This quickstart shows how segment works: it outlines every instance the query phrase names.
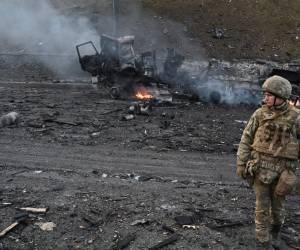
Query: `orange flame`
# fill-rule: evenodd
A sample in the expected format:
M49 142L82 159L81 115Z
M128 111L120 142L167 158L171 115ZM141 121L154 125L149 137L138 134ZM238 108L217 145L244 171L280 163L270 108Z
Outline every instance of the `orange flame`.
M144 99L142 100L148 99L152 99L153 97L154 96L146 92L148 91L145 90L140 90L135 94L135 98L136 97L139 99Z

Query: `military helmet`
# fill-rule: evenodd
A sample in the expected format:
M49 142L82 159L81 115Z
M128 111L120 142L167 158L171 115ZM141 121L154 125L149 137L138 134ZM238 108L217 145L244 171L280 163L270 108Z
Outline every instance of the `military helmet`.
M290 82L286 79L282 77L275 75L266 79L262 86L262 90L265 92L268 92L274 95L283 99L288 99L290 96L292 91L292 87Z

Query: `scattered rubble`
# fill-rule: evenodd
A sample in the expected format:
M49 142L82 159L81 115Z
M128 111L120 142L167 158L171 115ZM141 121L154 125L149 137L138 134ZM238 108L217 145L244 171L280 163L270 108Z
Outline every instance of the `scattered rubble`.
M53 230L56 226L56 224L52 222L44 222L46 223L40 222L36 222L35 225L39 226L40 229L44 231L53 231Z
M19 114L16 112L11 112L7 114L0 117L0 128L3 127L12 125L18 123L19 119Z

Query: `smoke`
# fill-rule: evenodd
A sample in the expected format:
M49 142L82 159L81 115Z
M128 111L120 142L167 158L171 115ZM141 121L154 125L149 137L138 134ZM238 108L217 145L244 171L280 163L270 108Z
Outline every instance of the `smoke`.
M186 25L165 18L143 8L135 1L120 1L120 14L118 30L119 35L134 35L136 39L135 42L135 47L137 51L142 52L148 50L156 50L158 68L161 73L163 72L163 64L167 55L167 48L174 48L176 52L183 55L186 59L178 70L176 77L172 79L174 85L179 86L183 89L188 89L199 96L200 100L208 102L221 103L232 105L244 103L245 104L259 104L259 99L257 93L247 86L239 83L238 70L236 71L237 79L236 84L226 81L214 79L209 71L209 63L204 50L201 46L201 42L194 39L190 36ZM222 72L215 72L212 74L222 74ZM228 67L235 67L235 65L229 65Z
M18 48L25 52L31 53L38 52L61 54L67 54L73 52L75 44L87 41L97 37L95 30L92 29L87 19L82 17L77 18L77 19L61 15L47 0L31 1L10 1L2 0L0 4L0 12L1 20L0 24L1 40L5 40L7 45L6 48L0 48L3 50L10 50Z
M168 48L173 48L186 58L191 59L192 63L186 60L176 76L175 83L185 84L184 88L190 88L199 95L200 99L209 101L233 104L238 103L257 103L255 96L242 88L231 88L224 82L207 78L208 62L200 43L189 36L187 26L165 18L143 8L138 1L125 0L119 1L119 22L117 26L117 34L113 33L114 21L111 0L84 1L34 0L0 0L0 14L1 18L0 27L0 52L6 52L36 54L53 54L54 56L38 57L39 62L58 75L68 72L81 72L75 50L77 44L92 41L99 50L99 35L104 33L113 36L135 35L135 52L140 53L149 50L156 50L158 68L163 72L163 63L166 58ZM72 58L61 57L61 55L72 55ZM82 51L88 54L94 53L94 51ZM78 5L74 5L77 1Z
M233 64L227 65L227 69L231 68L231 73L229 76L214 68L211 68L211 64L207 61L185 60L178 69L175 76L172 80L174 85L191 93L198 96L201 101L210 103L221 104L219 103L231 105L242 104L259 105L261 98L260 93L258 90L258 86L253 83L246 82L234 73L239 69ZM221 63L216 68L221 69ZM246 77L248 73L244 73L244 77Z
M74 68L80 72L80 68L76 56L75 45L84 42L92 40L96 43L99 41L99 37L87 18L79 17L64 16L56 9L51 5L50 1L46 0L33 1L29 0L24 1L18 0L2 0L0 3L0 14L1 18L0 27L0 49L1 53L36 54L35 58L28 56L24 63L31 64L39 63L49 70L55 75L68 74L68 72L74 72ZM65 57L62 55L73 55L70 57ZM44 56L46 55L54 55L52 56Z
M189 58L195 58L202 59L206 57L204 49L201 46L200 42L194 39L189 35L187 26L183 24L159 15L142 5L142 1L120 0L119 5L120 10L119 17L118 33L120 36L127 35L135 35L135 48L138 53L150 50L155 50L159 59L163 60L166 55L167 48L172 48ZM103 28L98 29L102 30Z
M199 98L207 102L211 102L217 104L221 103L231 105L243 104L256 105L260 104L260 98L257 92L251 89L246 88L238 86L239 82L234 85L231 83L222 82L217 80L209 80L205 82L197 82L195 89L198 94Z
M175 48L183 54L187 56L192 54L202 58L203 55L199 45L194 42L187 36L185 26L181 24L165 19L140 6L137 1L128 1L124 0L119 2L119 21L117 29L118 33L114 35L113 31L112 0L86 1L26 0L2 0L0 3L0 13L1 17L0 28L1 35L0 40L0 51L3 53L7 52L29 54L75 55L72 63L65 58L49 57L38 57L39 60L54 73L61 73L71 69L81 71L76 56L75 46L83 42L92 41L99 50L99 37L102 33L114 36L135 35L135 48L137 54L148 50L157 50L157 56L158 66L162 65L168 47ZM95 51L83 51L84 54L90 54Z

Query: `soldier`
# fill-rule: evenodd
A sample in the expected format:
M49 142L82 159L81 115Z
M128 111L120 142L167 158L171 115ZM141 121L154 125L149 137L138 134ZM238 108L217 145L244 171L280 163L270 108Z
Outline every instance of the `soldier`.
M264 96L262 107L256 110L248 122L241 139L237 154L237 175L243 179L247 179L254 189L256 198L255 215L255 225L256 249L270 249L271 245L276 249L280 249L280 230L284 221L284 204L285 196L288 192L288 188L281 193L277 191L278 187L282 187L284 182L283 172L296 178L294 174L299 155L300 125L300 111L287 102L292 92L292 86L288 80L279 76L272 76L264 82L262 88Z

